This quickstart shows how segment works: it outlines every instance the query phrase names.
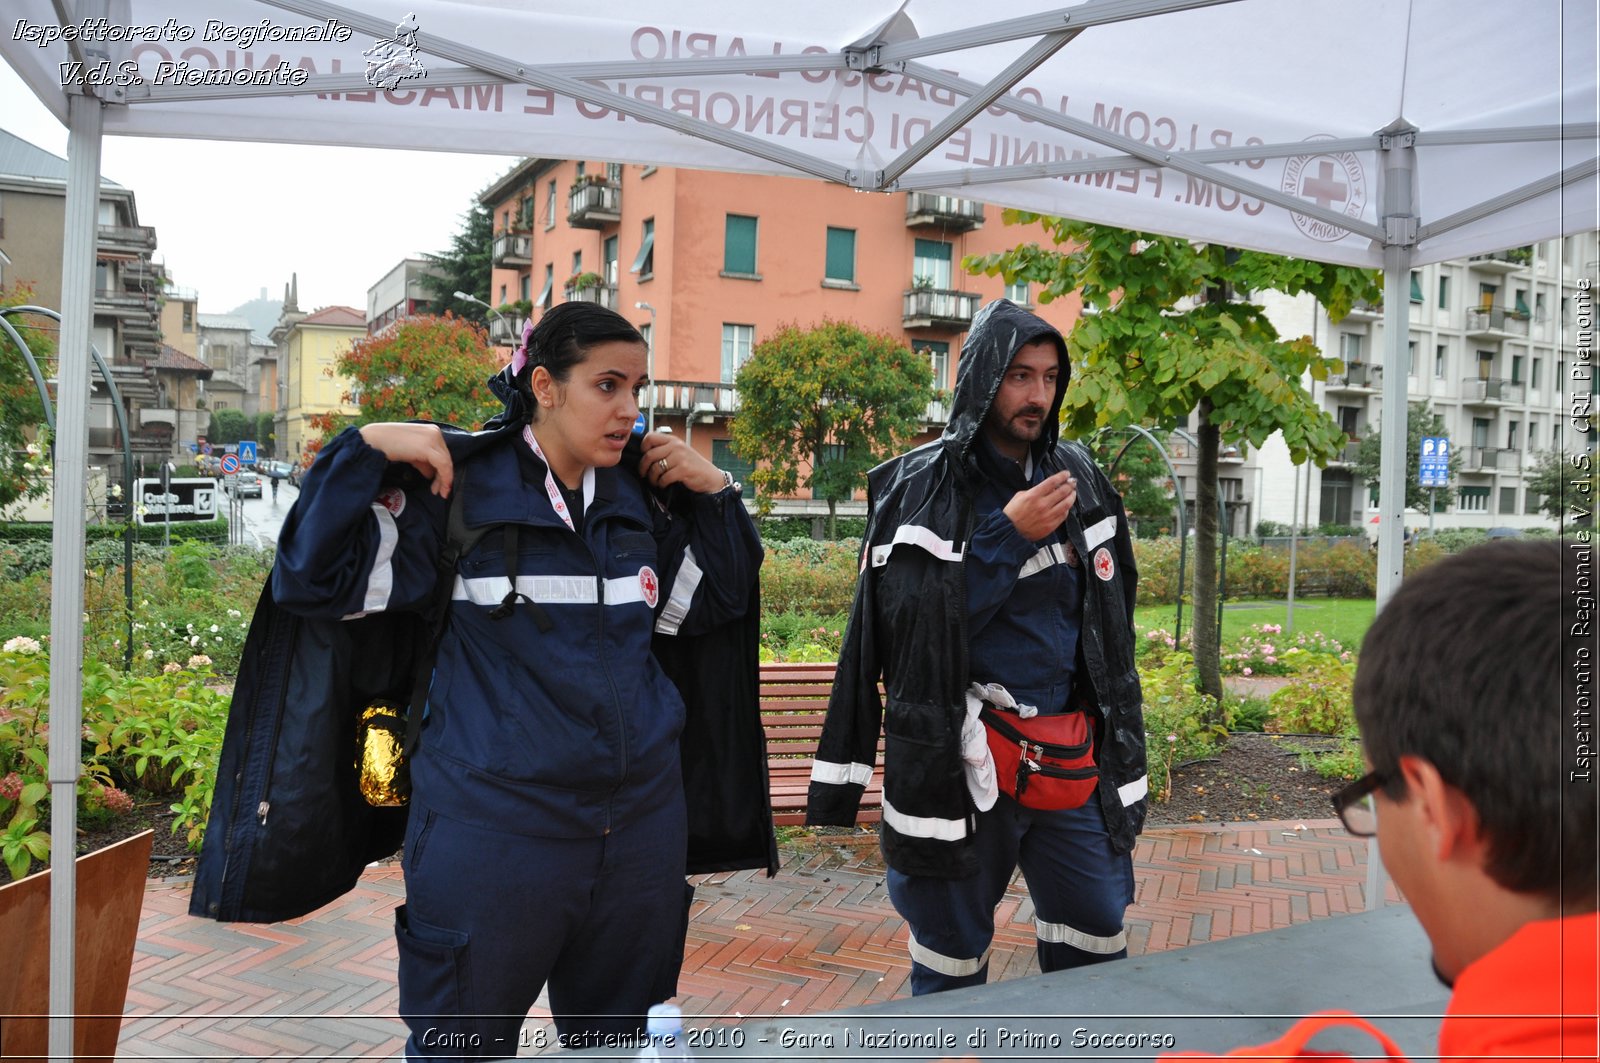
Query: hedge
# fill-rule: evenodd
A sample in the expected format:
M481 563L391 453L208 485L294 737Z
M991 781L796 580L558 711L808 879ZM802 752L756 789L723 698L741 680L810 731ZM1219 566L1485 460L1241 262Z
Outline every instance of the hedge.
M190 540L226 545L228 538L228 522L224 516L211 521L174 522L171 526L170 541L175 542ZM0 522L0 544L51 540L53 536L53 524L32 522ZM124 532L124 524L91 524L86 526L86 542L92 542L110 539L121 540ZM163 540L162 524L135 525L137 542L160 544Z

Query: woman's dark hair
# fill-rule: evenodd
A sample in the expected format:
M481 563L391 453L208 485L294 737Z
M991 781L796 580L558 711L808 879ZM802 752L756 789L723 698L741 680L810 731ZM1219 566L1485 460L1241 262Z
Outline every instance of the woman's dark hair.
M531 413L538 408L531 391L531 374L535 366L544 366L557 383L566 383L572 368L583 361L592 347L610 341L646 343L639 330L616 312L594 303L570 301L557 304L545 312L526 336L520 352L527 360L516 374L515 381Z

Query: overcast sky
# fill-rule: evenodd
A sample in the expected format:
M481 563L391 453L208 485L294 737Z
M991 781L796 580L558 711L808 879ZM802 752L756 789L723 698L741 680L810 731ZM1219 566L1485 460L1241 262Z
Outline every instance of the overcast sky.
M367 290L403 257L446 250L474 196L517 161L514 156L499 156L107 136L103 142L102 175L134 191L140 223L157 228L157 260L165 263L175 284L199 291L201 313L223 313L267 290L269 298L280 298L291 273L298 272L301 309L340 304L365 310ZM0 128L65 158L68 132L0 59Z

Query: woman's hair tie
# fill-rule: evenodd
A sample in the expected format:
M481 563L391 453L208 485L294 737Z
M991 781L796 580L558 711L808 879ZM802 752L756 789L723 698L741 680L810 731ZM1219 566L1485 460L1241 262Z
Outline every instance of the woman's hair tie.
M529 349L534 328L531 318L525 321L520 345L514 351L511 362L512 376L519 376L530 360Z

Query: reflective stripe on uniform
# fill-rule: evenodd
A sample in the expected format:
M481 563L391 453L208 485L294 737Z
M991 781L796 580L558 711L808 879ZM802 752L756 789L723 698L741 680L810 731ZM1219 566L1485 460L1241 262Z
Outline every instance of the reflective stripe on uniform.
M965 959L949 957L933 951L922 945L912 936L908 935L908 949L912 960L940 974L950 977L967 977L979 973L989 961L991 950L987 947L979 958Z
M1113 537L1116 531L1117 523L1117 517L1113 515L1099 521L1085 529L1085 539L1088 549L1092 551L1097 546Z
M1137 779L1118 787L1118 794L1122 804L1128 806L1146 797L1148 793L1148 775L1142 775Z
M537 604L597 604L596 579L585 576L540 576L529 575L517 577L516 592ZM484 606L498 606L512 589L505 576L466 578L457 576L452 599ZM646 602L644 588L638 575L605 579L605 605L616 606Z
M926 838L947 841L963 840L967 835L967 818L953 819L909 816L896 810L885 796L882 805L883 821L900 833L910 837Z
M894 546L898 544L916 545L941 560L957 562L962 561L963 551L954 542L942 538L930 528L914 525L900 525L889 543L871 548L871 566L880 567L887 563Z
M1050 923L1035 917L1036 937L1043 942L1064 944L1082 951L1099 955L1106 955L1118 952L1127 947L1126 931L1122 929L1112 936L1101 936L1091 935L1062 923Z
M814 761L811 773L811 780L815 782L838 785L849 784L865 786L870 780L874 770L872 765L853 762L848 764L819 761Z
M370 507L376 518L379 535L379 545L369 573L361 610L347 615L340 619L354 619L385 610L393 590L393 573L392 558L400 537L394 516L387 507L380 502L373 502Z
M697 563L692 547L687 546L669 597L655 625L655 632L666 635L677 635L686 616L695 593L703 577L703 571Z
M1066 548L1058 541L1041 548L1019 569L1018 580L1023 579L1056 565L1067 563Z

